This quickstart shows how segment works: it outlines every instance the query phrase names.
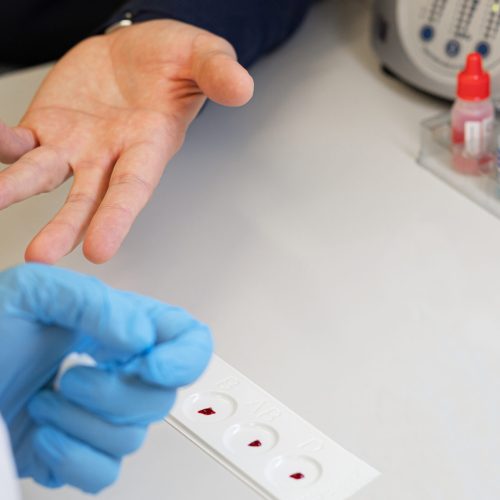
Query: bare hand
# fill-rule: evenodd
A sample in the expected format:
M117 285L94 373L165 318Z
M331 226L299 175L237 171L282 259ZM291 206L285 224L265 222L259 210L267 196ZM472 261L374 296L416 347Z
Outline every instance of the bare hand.
M0 173L0 209L39 193L51 191L73 174L74 180L68 198L59 212L35 237L27 248L25 258L30 261L53 263L71 251L84 239L83 250L86 257L94 263L105 262L116 253L136 217L152 195L168 162L181 146L187 129L207 98L224 105L237 106L245 104L253 94L253 82L247 71L236 62L234 50L225 40L195 27L172 20L162 20L141 23L107 35L87 39L75 47L59 61L44 81L18 127L10 128L0 123L0 162L12 164Z

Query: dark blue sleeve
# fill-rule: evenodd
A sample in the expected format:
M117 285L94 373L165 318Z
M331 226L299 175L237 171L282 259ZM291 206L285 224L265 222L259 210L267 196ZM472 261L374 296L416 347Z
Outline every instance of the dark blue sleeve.
M293 33L303 19L312 0L130 0L119 10L107 24L108 26L124 18L129 13L134 21L142 21L161 18L169 18L192 24L225 38L234 46L241 64L247 67L260 56L272 50Z

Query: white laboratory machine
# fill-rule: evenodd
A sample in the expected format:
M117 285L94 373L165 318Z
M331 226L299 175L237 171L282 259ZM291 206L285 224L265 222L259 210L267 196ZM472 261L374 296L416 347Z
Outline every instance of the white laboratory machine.
M384 68L404 81L431 94L450 99L454 97L457 73L463 67L467 53L476 51L482 55L485 67L491 74L493 94L496 98L500 98L500 0L375 0L374 7L372 38L375 50Z

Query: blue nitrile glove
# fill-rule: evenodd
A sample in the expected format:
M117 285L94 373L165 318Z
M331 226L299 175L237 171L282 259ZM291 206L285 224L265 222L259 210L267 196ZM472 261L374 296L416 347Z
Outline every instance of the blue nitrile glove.
M137 449L143 441L147 425L164 417L173 405L176 388L193 382L203 371L208 363L213 348L209 329L182 310L145 297L112 289L95 279L61 269L30 263L0 273L0 411L8 424L19 475L33 478L44 486L54 487L69 484L88 492L96 492L112 483L117 478L121 458ZM62 360L69 352L87 352L99 363L96 367L73 367L61 377L59 392L52 389L52 382Z

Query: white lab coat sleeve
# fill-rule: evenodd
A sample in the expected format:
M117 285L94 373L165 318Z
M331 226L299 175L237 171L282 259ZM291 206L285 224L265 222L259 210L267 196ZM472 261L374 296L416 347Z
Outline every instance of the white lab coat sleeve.
M0 414L0 498L3 500L20 500L20 494L18 480L15 472L15 468L11 451L9 436L7 429Z

